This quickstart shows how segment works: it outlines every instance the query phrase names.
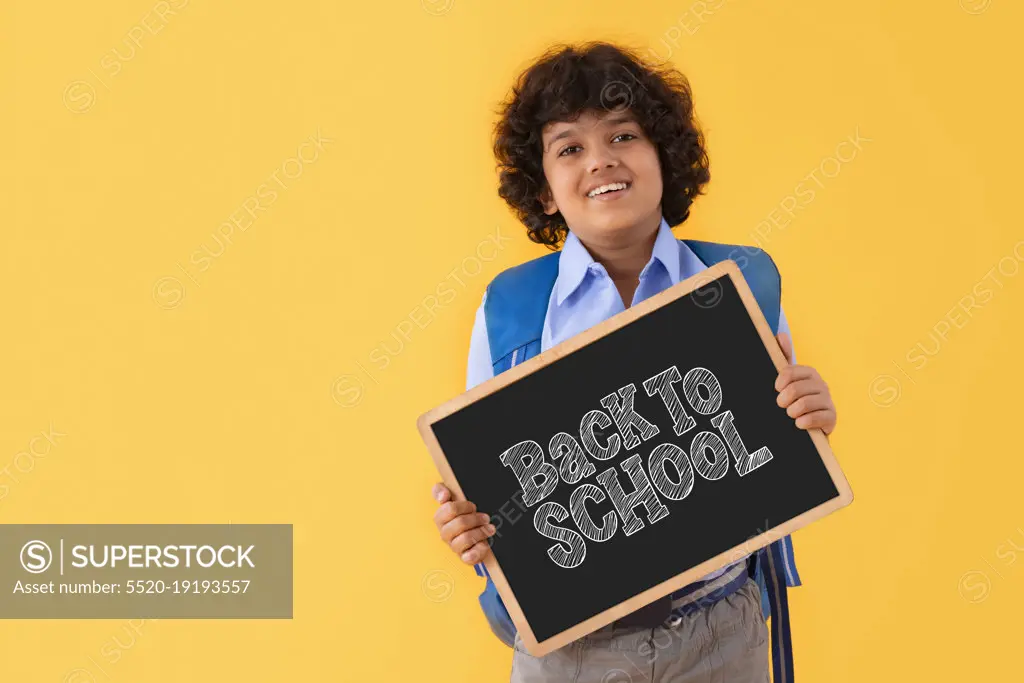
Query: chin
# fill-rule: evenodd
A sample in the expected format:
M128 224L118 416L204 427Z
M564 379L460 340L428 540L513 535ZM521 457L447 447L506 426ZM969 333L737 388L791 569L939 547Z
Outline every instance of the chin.
M614 234L632 231L639 224L646 220L650 212L631 210L623 206L621 210L598 212L602 215L593 216L592 224L604 234Z
M579 235L586 240L594 240L607 244L621 244L630 242L633 238L633 234L637 221L632 217L604 217L588 222L588 228L585 234Z

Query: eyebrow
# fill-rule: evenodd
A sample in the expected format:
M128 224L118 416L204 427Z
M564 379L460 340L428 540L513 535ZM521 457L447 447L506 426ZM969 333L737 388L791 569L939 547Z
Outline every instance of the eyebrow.
M601 125L608 126L613 126L625 123L636 123L635 117L630 114L620 114L601 121ZM545 147L545 152L549 150L551 146L557 141L563 138L571 136L575 131L575 127L570 127L555 135L548 143Z

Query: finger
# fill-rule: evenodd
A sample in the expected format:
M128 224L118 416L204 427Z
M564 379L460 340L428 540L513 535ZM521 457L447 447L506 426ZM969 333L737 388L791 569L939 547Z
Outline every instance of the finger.
M469 501L448 501L440 506L434 514L434 519L435 523L439 529L460 515L472 513L476 511L476 505Z
M444 503L451 499L451 492L443 483L439 482L433 486L432 495L439 503Z
M495 527L489 523L458 535L451 541L450 545L453 550L460 555L471 548L477 543L482 541L486 542L495 532Z
M832 409L831 402L826 395L819 394L815 394L799 398L786 409L787 414L792 418L796 419L803 415L811 413L815 411Z
M836 415L835 411L828 409L816 411L803 415L796 420L797 427L801 429L807 429L818 428L824 430L827 436L834 428L836 420Z
M817 371L813 368L809 366L799 365L791 365L784 368L779 374L775 383L775 390L780 391L790 383L797 380L805 379L817 376Z
M837 423L837 412L833 409L828 417L826 424L820 427L827 438L829 437L831 433L835 430Z
M483 526L489 522L489 516L483 513L462 514L442 526L440 530L441 535L445 542L450 544L452 540L459 535L473 529Z
M825 393L825 386L820 382L813 378L808 378L790 383L777 397L777 402L779 406L785 408L802 396L808 395Z
M783 332L776 335L776 338L783 352L786 359L789 363L792 363L793 353L793 349L791 337L788 333Z
M484 560L492 550L486 542L479 542L472 547L472 548L461 554L462 561L468 564L476 564Z

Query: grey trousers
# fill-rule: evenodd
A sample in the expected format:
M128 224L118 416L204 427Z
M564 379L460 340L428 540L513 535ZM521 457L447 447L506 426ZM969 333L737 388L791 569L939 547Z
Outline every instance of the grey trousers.
M547 683L551 682L588 683L770 683L769 637L762 610L759 588L755 581L749 578L745 585L731 595L684 617L674 628L667 625L655 628L615 628L609 625L542 657L535 657L526 652L517 635L513 655L511 683Z

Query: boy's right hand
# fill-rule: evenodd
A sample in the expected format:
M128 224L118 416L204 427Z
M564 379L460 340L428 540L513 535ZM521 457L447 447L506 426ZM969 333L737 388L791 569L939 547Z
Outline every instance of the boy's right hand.
M477 512L475 504L468 501L453 501L450 490L442 483L438 483L433 486L432 495L441 504L434 516L434 520L443 541L467 564L473 565L483 560L491 550L487 540L495 533L496 529L489 521L489 515Z

